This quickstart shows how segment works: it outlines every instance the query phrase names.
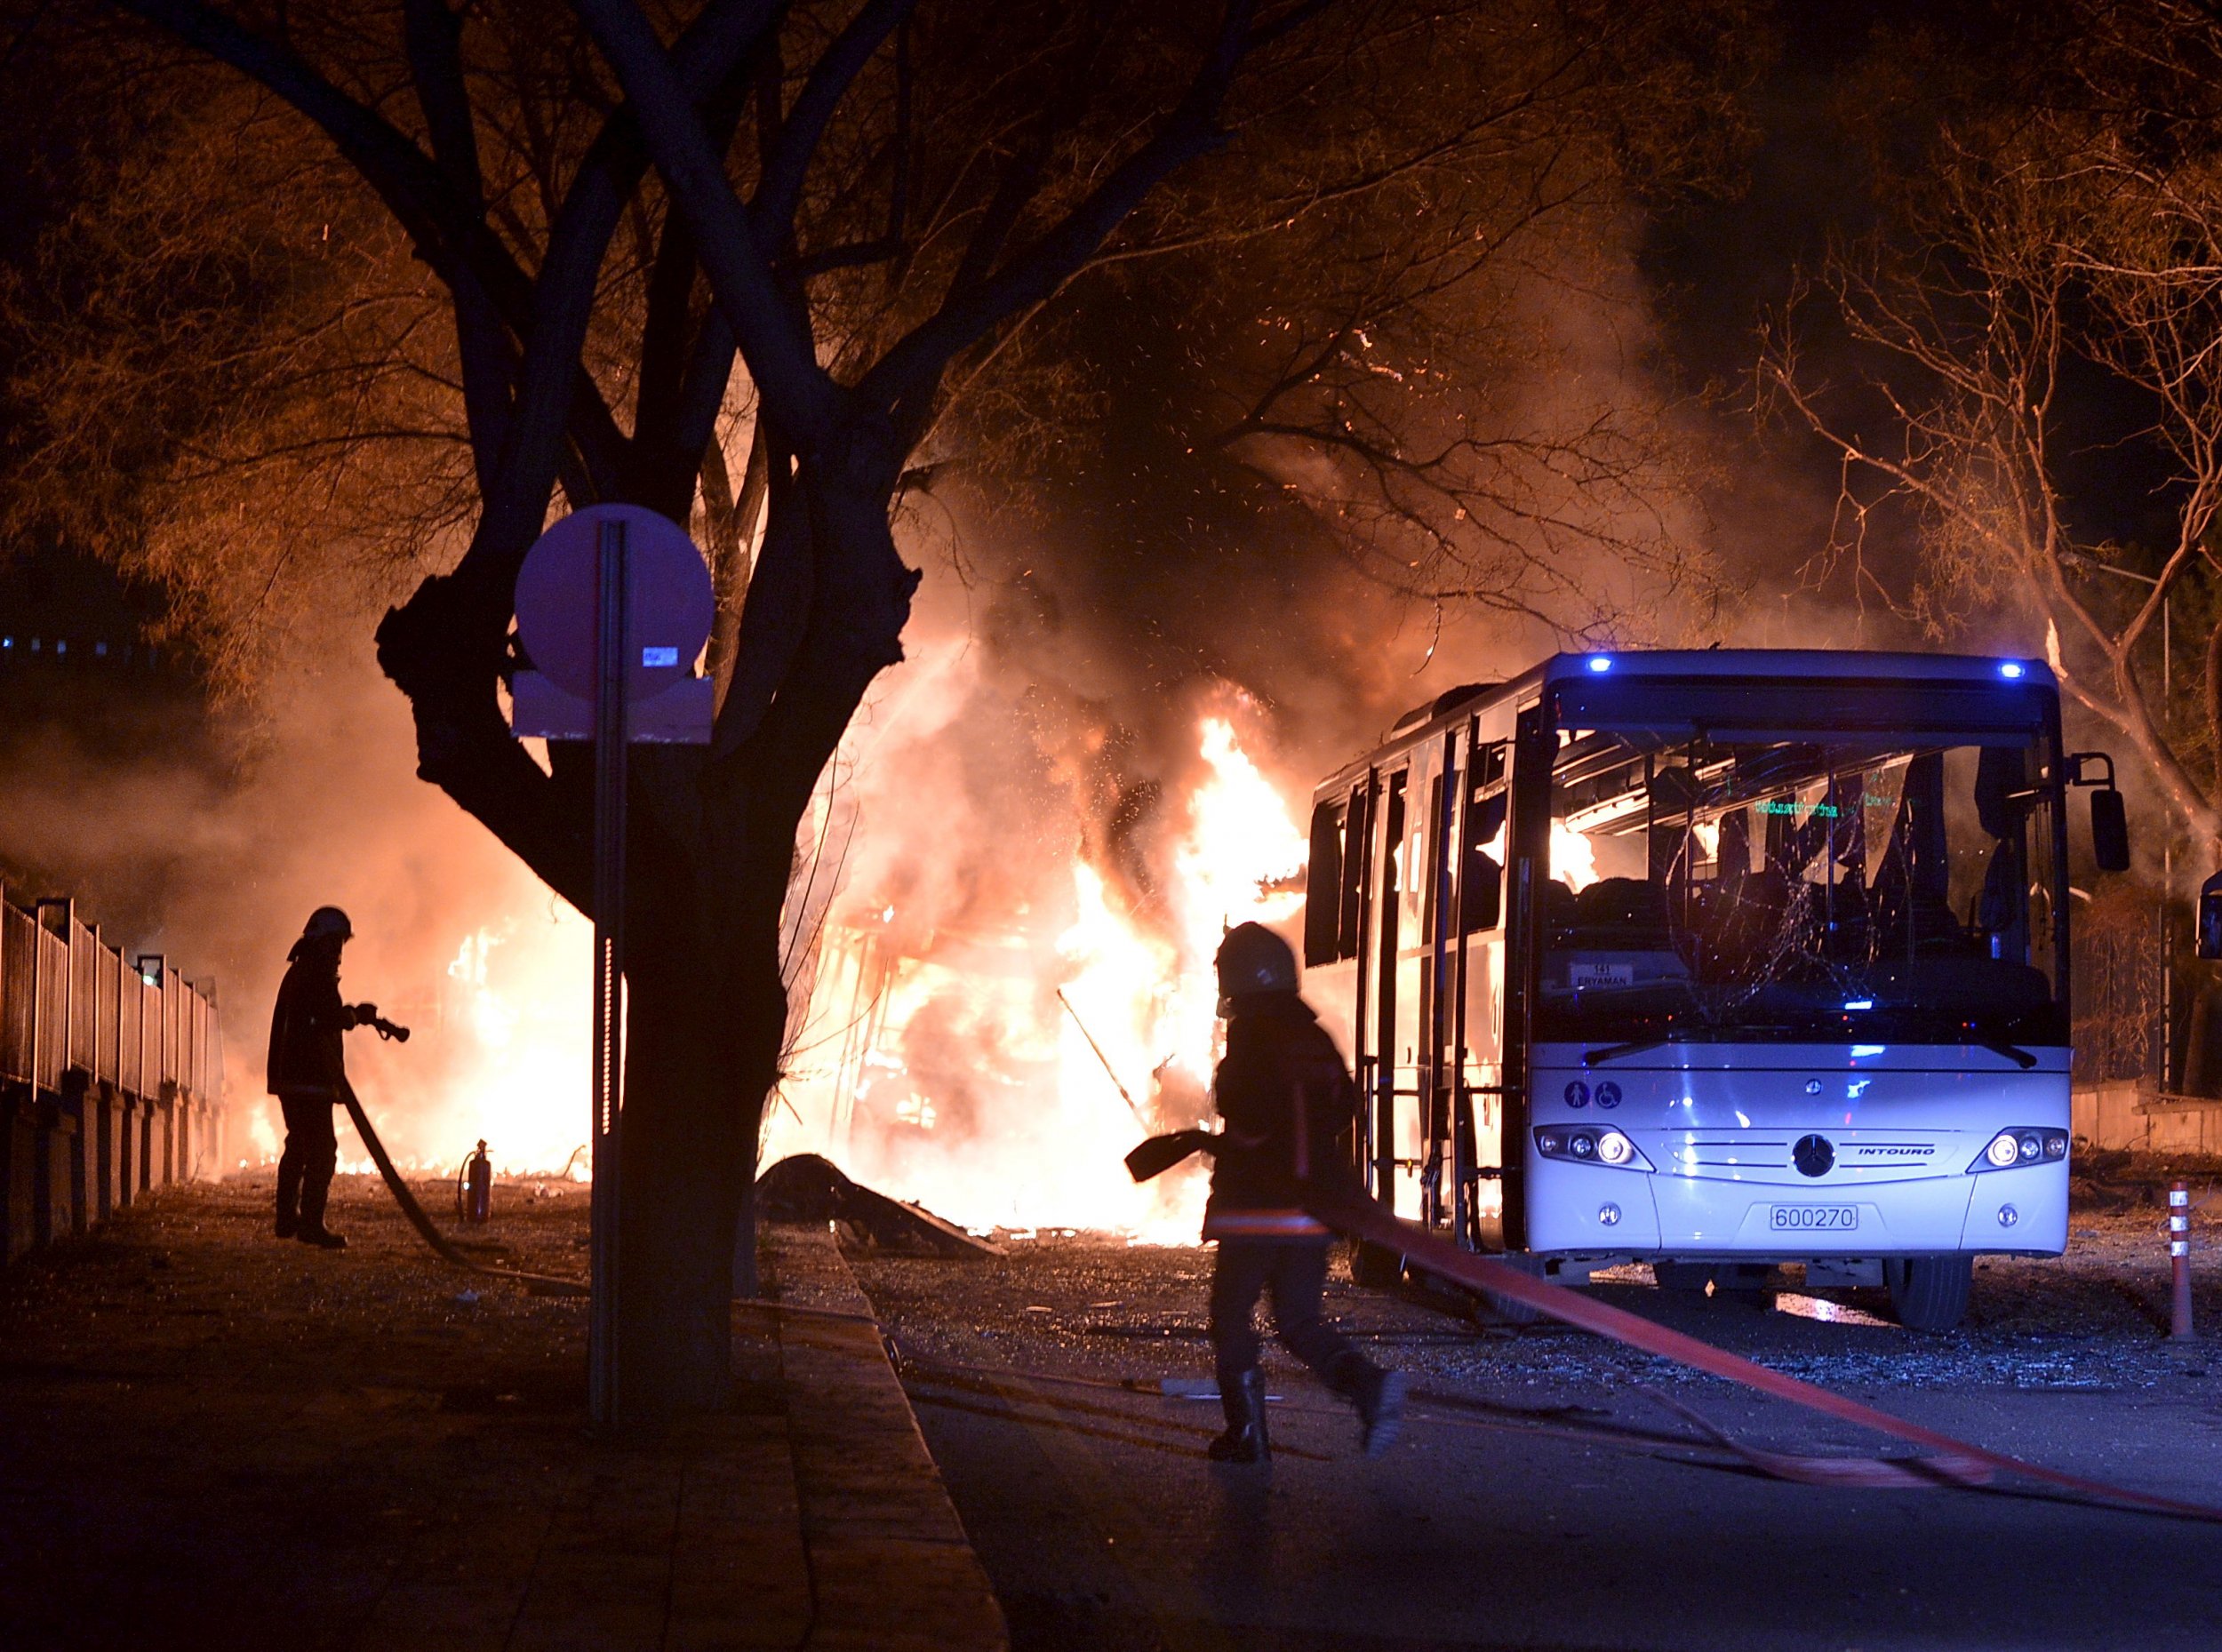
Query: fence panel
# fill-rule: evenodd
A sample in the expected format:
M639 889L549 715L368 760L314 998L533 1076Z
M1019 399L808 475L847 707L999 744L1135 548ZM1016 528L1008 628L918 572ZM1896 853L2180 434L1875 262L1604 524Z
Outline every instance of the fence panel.
M145 982L142 978L138 992L140 1002L140 1092L143 1097L159 1094L162 1065L162 995L158 986Z
M73 917L68 920L67 941L70 985L67 1065L90 1073L94 1070L97 1057L98 960L101 948L90 930Z
M183 984L177 970L165 965L163 982L164 1050L163 1078L172 1084L181 1084L184 1066L183 1028Z
M95 1079L119 1083L119 1018L122 959L118 954L96 941L92 963L94 985L92 1001L96 1035L93 1053Z
M198 995L189 983L182 983L180 1001L180 1086L190 1092L198 1093L200 1082L198 1063Z
M117 994L116 1015L117 1070L116 1081L119 1089L134 1095L141 1092L141 1046L142 994L141 983L136 969L119 954L112 973Z
M11 905L0 906L0 1074L17 1082L29 1082L33 1066L32 1038L35 1016L34 962L36 929L31 914Z
M38 987L39 1020L36 1081L41 1089L59 1092L67 1059L70 949L65 938L39 924L36 932L41 956Z

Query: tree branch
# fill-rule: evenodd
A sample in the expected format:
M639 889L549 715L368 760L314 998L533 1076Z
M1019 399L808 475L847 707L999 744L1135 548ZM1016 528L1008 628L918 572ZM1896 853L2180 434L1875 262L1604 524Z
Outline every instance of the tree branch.
M1003 315L1047 298L1083 263L1157 185L1185 164L1215 148L1224 140L1216 125L1219 111L1249 44L1251 0L1229 0L1219 33L1180 101L1154 135L1062 220L996 275L950 294L939 310L892 347L858 387L863 400L897 417L899 428L923 430L936 384L952 357L977 339Z
M577 9L626 90L650 152L664 179L675 209L688 215L715 297L755 379L766 409L803 453L815 450L831 432L843 397L817 362L807 321L782 292L751 218L734 195L716 151L659 42L633 0L574 0Z
M868 0L811 68L802 90L772 140L755 202L755 216L771 244L783 251L790 243L807 169L842 99L891 33L906 22L917 0Z

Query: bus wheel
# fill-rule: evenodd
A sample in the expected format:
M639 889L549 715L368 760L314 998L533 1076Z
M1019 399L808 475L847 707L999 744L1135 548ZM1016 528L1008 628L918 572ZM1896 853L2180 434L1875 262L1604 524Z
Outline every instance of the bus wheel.
M1379 1289L1394 1289L1403 1281L1403 1258L1401 1254L1365 1241L1358 1241L1353 1246L1350 1261L1353 1283L1361 1288Z
M1971 1286L1973 1257L1964 1253L1884 1260L1883 1268L1897 1319L1907 1329L1934 1333L1952 1330L1961 1323L1969 1304Z
M1539 1323L1547 1317L1541 1310L1484 1289L1477 1305L1476 1319L1508 1325L1522 1326ZM1547 1278L1544 1262L1523 1252L1503 1252L1490 1258L1537 1279Z

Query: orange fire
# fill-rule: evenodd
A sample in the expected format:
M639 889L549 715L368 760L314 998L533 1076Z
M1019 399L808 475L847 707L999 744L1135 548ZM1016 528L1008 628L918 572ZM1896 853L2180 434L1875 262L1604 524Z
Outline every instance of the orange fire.
M1243 748L1231 718L1211 714L1195 730L1203 776L1181 805L1161 923L1141 922L1103 871L1076 853L1068 871L1071 915L1047 949L1018 936L935 936L922 958L890 955L891 909L828 926L797 1049L767 1141L767 1159L798 1151L823 1152L864 1181L977 1229L1089 1228L1125 1232L1140 1242L1194 1243L1205 1186L1201 1161L1137 1188L1121 1160L1145 1131L1197 1121L1218 1048L1213 954L1227 927L1250 920L1278 924L1295 915L1307 847L1287 802Z

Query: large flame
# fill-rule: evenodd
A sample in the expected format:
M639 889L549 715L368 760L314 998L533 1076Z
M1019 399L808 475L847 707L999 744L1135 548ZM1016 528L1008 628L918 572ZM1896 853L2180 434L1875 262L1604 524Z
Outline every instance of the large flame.
M413 996L383 985L381 1010L413 1028L408 1043L381 1043L359 1032L349 1040L348 1065L394 1157L411 1169L452 1174L481 1139L503 1174L588 1175L588 1161L579 1150L588 1138L591 925L570 906L533 893L520 879L519 913L458 936L443 978ZM363 987L381 978L375 967L359 972ZM349 1159L350 1170L372 1168Z
M1146 1132L1203 1121L1219 1033L1213 956L1226 930L1247 920L1283 925L1298 913L1307 846L1289 803L1244 749L1233 712L1198 718L1187 793L1162 814L1169 838L1153 849L1157 874L1147 895L1081 851L1079 833L1051 885L981 903L992 927L913 919L870 888L844 889L841 866L815 872L804 905L824 919L795 923L799 1006L765 1137L766 1161L793 1152L822 1152L861 1180L976 1229L1084 1228L1123 1232L1144 1242L1195 1242L1208 1174L1203 1159L1138 1188L1122 1158ZM589 927L575 911L543 897L516 903L526 914L460 934L436 993L389 1007L418 1026L412 1043L364 1049L396 1156L420 1169L452 1169L481 1137L504 1171L587 1175ZM807 841L841 843L832 787Z
M1243 749L1229 717L1206 715L1195 728L1202 777L1184 802L1158 922L1139 917L1103 870L1076 852L1068 866L1070 915L1048 949L1030 946L1022 937L935 936L923 959L889 956L900 914L885 907L827 929L814 988L766 1153L823 1152L874 1185L977 1229L1099 1228L1155 1242L1194 1242L1205 1185L1200 1163L1139 1188L1125 1176L1121 1158L1147 1130L1198 1121L1218 1048L1213 955L1225 930L1244 921L1283 922L1299 909L1307 845L1287 803Z

